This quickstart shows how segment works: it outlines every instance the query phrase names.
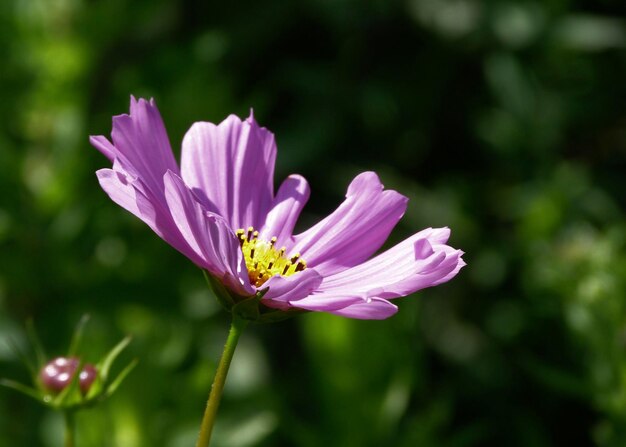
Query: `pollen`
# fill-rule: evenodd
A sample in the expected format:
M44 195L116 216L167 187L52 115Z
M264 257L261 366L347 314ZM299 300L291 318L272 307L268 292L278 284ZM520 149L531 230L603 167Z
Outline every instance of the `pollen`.
M257 287L261 286L270 278L275 275L290 276L306 268L306 262L300 258L300 254L296 253L291 256L287 256L285 246L278 249L275 245L278 238L272 237L269 242L258 238L259 234L252 226L246 230L242 229L237 230L236 233L243 253L251 284Z

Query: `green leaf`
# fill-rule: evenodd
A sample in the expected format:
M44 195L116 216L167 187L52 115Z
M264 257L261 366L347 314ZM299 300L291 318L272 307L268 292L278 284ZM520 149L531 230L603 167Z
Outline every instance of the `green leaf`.
M80 388L80 374L84 366L84 362L80 361L76 369L72 375L70 382L52 401L52 406L59 408L66 408L78 404L83 400Z
M110 369L112 365L115 360L131 341L132 337L128 336L122 340L114 347L110 350L108 354L98 363L97 367L98 373L101 378L103 382L106 382Z
M104 380L100 376L98 373L94 381L91 385L85 397L86 401L90 401L96 398L102 394L102 391L105 384Z
M32 318L29 318L26 323L26 329L28 337L34 349L37 360L37 370L41 369L45 365L47 357L35 328Z
M6 342L11 351L14 353L27 368L33 377L33 381L36 381L39 372L32 361L22 350L17 342L12 338L8 337Z
M42 394L37 390L33 388L15 381L8 379L0 379L0 385L17 391L34 399L40 402L44 401Z
M107 388L102 398L107 398L111 396L117 389L128 375L136 366L139 360L135 359L125 367L111 383Z
M90 314L84 314L79 321L77 325L73 335L68 353L68 357L75 357L81 343L84 330L86 324L90 318Z

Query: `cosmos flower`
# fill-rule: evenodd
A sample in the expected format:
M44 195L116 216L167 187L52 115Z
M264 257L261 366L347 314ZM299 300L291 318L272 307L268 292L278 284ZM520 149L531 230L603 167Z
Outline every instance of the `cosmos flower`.
M304 232L293 235L297 219L309 197L310 190L307 181L299 175L288 176L274 194L275 139L271 132L257 124L252 114L245 122L232 114L218 125L206 122L194 123L183 139L180 168L174 158L163 122L154 101L131 98L130 113L113 117L111 141L102 136L92 136L89 141L112 162L112 169L101 169L97 173L100 184L113 201L144 221L154 232L204 270L225 289L235 302L258 296L263 310L289 311L295 309L325 312L358 319L384 319L396 313L397 307L388 301L451 280L464 264L461 251L446 245L450 232L447 228L429 228L417 233L395 246L375 256L406 209L408 199L397 192L385 189L374 172L361 173L349 184L345 200L335 211Z

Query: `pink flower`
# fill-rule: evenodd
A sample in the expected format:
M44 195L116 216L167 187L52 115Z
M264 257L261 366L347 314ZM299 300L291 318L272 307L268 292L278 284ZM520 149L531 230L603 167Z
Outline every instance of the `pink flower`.
M113 163L112 169L101 169L97 173L100 184L112 200L141 219L163 239L220 282L236 303L257 296L266 309L322 311L353 318L384 319L394 314L398 308L388 300L451 280L464 265L461 251L446 245L450 232L447 228L422 230L390 249L373 257L404 213L409 200L397 192L385 189L374 172L361 173L349 184L345 200L334 212L303 233L293 234L294 226L310 194L308 182L299 175L289 175L274 194L274 169L276 150L274 135L257 124L252 115L245 122L232 115L218 125L206 122L195 123L184 136L180 168L174 158L163 122L154 101L131 98L130 113L113 117L112 142L101 136L90 137L91 143Z

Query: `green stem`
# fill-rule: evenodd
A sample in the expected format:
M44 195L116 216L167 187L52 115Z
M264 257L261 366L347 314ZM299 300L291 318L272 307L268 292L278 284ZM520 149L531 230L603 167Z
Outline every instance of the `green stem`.
M74 411L70 410L64 411L65 429L65 447L75 447L75 418Z
M249 322L233 314L233 319L231 325L229 334L220 360L211 389L204 414L199 436L196 447L208 447L210 440L213 427L220 402L224 386L230 365L240 336L244 329Z

